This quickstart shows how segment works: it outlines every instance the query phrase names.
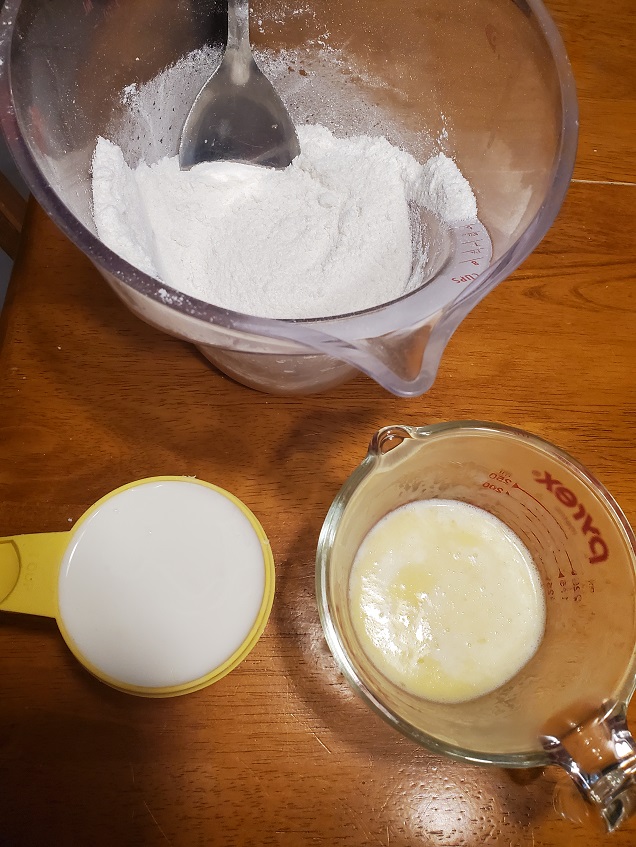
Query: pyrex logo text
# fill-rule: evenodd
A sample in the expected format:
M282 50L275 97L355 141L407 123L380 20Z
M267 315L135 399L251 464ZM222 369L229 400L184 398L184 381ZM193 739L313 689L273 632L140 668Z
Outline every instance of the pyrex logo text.
M603 562L608 559L609 551L607 544L602 537L601 532L594 524L593 518L582 503L578 500L575 494L558 480L554 478L546 471L533 471L534 475L538 484L545 485L548 491L552 493L561 504L573 510L572 518L577 521L581 521L580 530L587 539L591 555L588 561L592 564Z

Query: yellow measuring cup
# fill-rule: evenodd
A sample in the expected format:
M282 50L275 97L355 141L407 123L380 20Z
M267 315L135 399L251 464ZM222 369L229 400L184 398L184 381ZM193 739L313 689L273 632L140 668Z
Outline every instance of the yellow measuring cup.
M70 650L95 677L120 691L148 697L167 697L196 691L224 677L247 656L264 630L273 604L275 578L273 556L265 532L252 512L232 494L212 484L191 477L163 476L136 481L118 488L95 503L69 531L0 538L0 610L54 617Z

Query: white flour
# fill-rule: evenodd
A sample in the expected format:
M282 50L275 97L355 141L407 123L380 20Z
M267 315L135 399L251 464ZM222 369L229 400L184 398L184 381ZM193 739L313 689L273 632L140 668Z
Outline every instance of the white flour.
M136 266L185 294L241 313L274 318L315 318L363 310L396 299L421 281L412 274L426 247L414 237L413 210L422 206L449 224L476 218L476 202L469 185L452 160L439 153L423 165L382 137L337 138L323 126L298 126L301 153L288 169L278 171L233 163L205 163L182 173L176 157L163 158L151 167L142 162L135 170L129 168L119 147L100 137L93 160L94 217L100 239L111 249Z

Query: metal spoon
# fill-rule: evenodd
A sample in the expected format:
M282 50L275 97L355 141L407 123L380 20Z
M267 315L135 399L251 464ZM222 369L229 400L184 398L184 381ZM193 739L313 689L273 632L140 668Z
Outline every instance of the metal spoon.
M300 148L294 125L283 103L272 85L255 63L249 43L249 0L228 0L228 38L221 64L199 92L185 121L180 141L179 162L182 170L186 170L201 162L227 160L284 169L299 154Z

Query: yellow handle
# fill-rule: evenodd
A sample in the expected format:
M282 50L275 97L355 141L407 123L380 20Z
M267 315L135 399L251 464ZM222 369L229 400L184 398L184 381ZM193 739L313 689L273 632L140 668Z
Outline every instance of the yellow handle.
M58 606L57 602L59 569L69 538L69 532L53 532L0 538L0 611L18 612L56 618Z

